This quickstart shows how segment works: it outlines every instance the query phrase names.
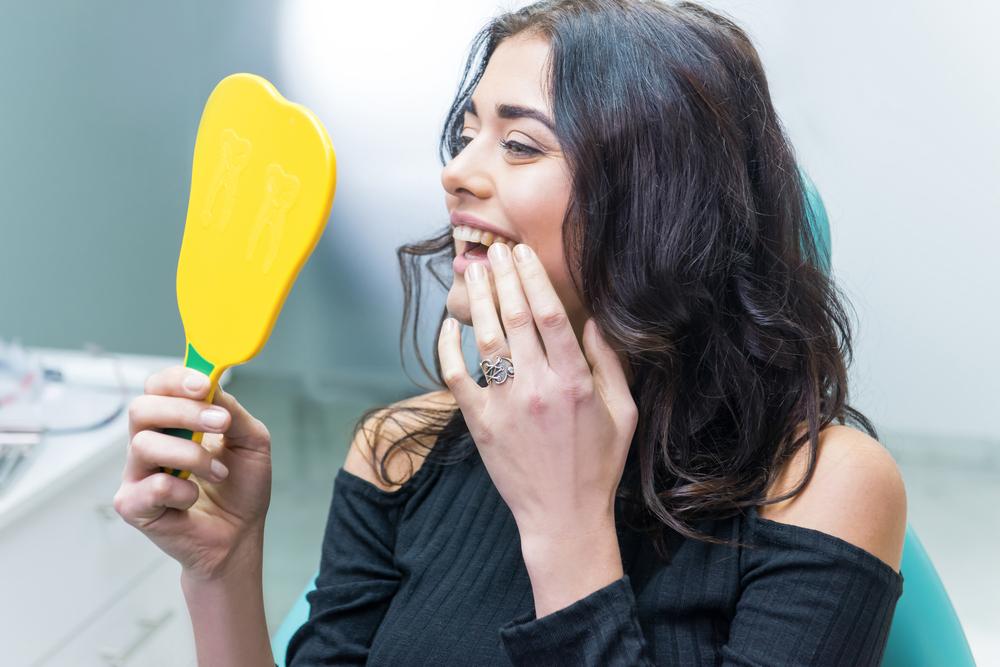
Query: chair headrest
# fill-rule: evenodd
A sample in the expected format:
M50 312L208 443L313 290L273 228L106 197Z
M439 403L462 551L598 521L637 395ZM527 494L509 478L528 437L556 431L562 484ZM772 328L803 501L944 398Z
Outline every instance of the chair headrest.
M799 170L805 196L807 218L819 256L820 264L823 271L829 274L831 266L831 248L830 229L828 217L823 201L814 183L805 171L799 166Z

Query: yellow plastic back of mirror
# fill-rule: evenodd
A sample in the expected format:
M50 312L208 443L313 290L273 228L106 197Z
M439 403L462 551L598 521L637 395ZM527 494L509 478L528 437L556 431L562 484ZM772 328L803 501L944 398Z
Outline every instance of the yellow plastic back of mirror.
M184 365L207 374L212 385L206 400L211 404L223 370L253 358L266 343L292 285L325 229L336 186L336 163L333 147L325 128L309 109L285 100L270 82L254 74L240 73L226 77L214 89L205 106L196 137L188 210L176 275L177 301L187 341ZM170 427L163 432L200 443L203 434ZM164 468L164 472L187 479L191 472Z
M240 73L226 77L214 89L205 106L196 138L189 205L177 272L177 300L187 339L199 355L217 368L244 363L258 353L267 340L290 288L324 231L336 185L335 153L325 128L309 109L285 100L270 82L254 74Z

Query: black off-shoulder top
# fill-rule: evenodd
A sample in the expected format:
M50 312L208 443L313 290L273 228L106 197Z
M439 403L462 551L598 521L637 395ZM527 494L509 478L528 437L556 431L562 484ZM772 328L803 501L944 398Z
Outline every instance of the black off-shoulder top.
M679 538L668 562L658 557L649 539L618 524L624 576L559 611L535 619L532 593L515 522L477 453L458 463L438 465L433 450L417 471L400 489L388 492L342 468L336 474L315 589L309 592L310 616L288 642L287 667L328 665L429 666L549 665L596 666L639 665L878 665L903 583L901 575L871 553L823 532L766 520L754 512L706 524L710 533L744 546L721 545Z

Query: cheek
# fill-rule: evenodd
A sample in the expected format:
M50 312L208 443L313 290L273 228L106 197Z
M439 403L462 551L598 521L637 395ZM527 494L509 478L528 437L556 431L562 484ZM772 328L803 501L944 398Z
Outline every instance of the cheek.
M555 243L540 251L540 258L554 289L571 319L576 319L577 314L582 311L582 305L579 297L572 282L561 244L561 237Z
M570 184L569 177L560 165L553 163L545 169L536 169L526 170L516 179L502 185L499 189L502 193L507 216L516 229L530 246L539 249L558 244L561 238L561 227L570 196Z
M570 315L580 310L580 302L570 278L569 270L563 249L562 225L570 195L570 176L560 168L532 179L517 191L523 195L515 200L516 209L508 211L528 245L536 251L559 297Z
M570 192L569 178L557 164L550 164L547 169L527 170L514 182L507 183L503 197L507 216L524 241L538 253L547 269L561 274L562 240L562 222L567 208Z

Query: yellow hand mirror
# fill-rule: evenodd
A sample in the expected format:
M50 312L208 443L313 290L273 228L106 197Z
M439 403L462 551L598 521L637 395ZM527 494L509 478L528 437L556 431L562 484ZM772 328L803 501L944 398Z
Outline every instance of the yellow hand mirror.
M254 74L240 73L225 77L211 93L202 114L195 143L189 204L176 275L177 300L186 338L185 366L207 374L212 384L206 400L211 403L224 369L252 359L266 343L289 290L322 234L332 204L336 181L336 163L333 147L324 126L309 109L285 100L270 82ZM165 433L201 442L203 434L181 429L164 429ZM190 471L160 468L173 475L188 479Z

